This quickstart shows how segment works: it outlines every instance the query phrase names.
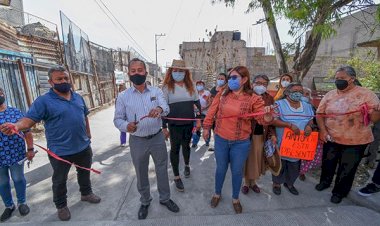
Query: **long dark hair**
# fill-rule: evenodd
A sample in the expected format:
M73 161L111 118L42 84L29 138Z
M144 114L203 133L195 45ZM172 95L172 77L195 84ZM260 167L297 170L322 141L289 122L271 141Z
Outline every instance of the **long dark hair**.
M249 72L247 68L243 66L238 66L234 68L229 72L228 80L232 72L235 71L243 78L247 77L247 81L244 85L243 83L243 93L250 95L254 94L253 93L252 86L251 88L250 76ZM224 90L222 95L225 96L227 96L231 91L229 87L227 85L225 90Z

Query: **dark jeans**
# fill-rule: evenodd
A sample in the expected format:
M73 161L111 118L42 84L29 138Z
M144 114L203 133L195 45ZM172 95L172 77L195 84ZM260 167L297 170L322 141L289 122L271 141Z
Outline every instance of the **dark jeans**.
M292 186L293 186L299 175L301 163L301 161L292 162L285 159L281 159L281 163L282 165L281 170L279 175L277 176L272 175L272 180L274 183L279 184L287 183L287 185Z
M53 196L53 200L55 204L57 209L64 208L67 204L67 188L66 184L69 172L71 165L61 161L59 161L50 156L49 155L49 159L53 169L52 184ZM71 155L64 156L60 156L60 157L83 167L90 168L92 163L92 150L89 145L86 149L78 153ZM80 189L81 195L83 196L91 194L92 192L90 177L90 171L84 170L76 167L77 173L77 178Z
M345 145L339 144L332 142L328 142L324 144L323 150L322 167L322 171L320 181L322 183L329 185L331 184L337 167L338 166L337 174L335 180L335 185L332 192L335 195L342 197L346 197L351 189L357 168L364 154L367 144L363 145Z
M180 149L182 146L182 151L185 164L185 165L189 165L190 157L190 143L192 136L192 130L193 126L194 125L191 124L187 125L180 125L182 126L169 125L170 139L171 148L170 153L170 159L173 170L174 177L175 176L179 176L179 155Z
M372 180L375 184L380 185L380 162L377 166L377 167L372 178Z

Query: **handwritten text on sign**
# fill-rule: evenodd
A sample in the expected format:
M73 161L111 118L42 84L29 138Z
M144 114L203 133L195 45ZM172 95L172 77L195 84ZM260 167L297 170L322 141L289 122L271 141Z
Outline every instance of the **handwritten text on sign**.
M299 159L308 160L313 160L314 158L318 141L318 132L312 132L309 136L305 136L303 131L302 130L300 135L295 135L293 131L287 128L285 128L284 133L282 139L280 150L281 156Z

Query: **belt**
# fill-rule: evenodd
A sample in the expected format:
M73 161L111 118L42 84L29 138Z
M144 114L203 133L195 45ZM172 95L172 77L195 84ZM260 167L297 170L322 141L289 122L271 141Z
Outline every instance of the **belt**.
M161 129L159 129L159 131L157 133L150 135L142 137L138 137L140 138L151 139L157 135L163 130Z

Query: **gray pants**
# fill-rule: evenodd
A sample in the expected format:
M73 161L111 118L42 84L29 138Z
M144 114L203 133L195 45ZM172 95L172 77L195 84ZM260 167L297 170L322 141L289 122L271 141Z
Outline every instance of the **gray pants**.
M142 205L149 205L152 199L150 192L150 186L148 173L149 165L149 157L152 156L155 166L156 176L160 202L167 202L170 198L170 191L168 175L168 157L167 150L165 142L164 134L161 132L150 139L142 138L135 136L130 136L129 142L131 155L134 167L136 172L137 182L137 188L141 196L140 200Z
M301 162L300 160L296 162L291 162L287 160L282 159L281 161L282 167L279 175L277 176L272 175L272 179L273 183L280 184L286 183L291 186L293 186L295 182L299 175Z

